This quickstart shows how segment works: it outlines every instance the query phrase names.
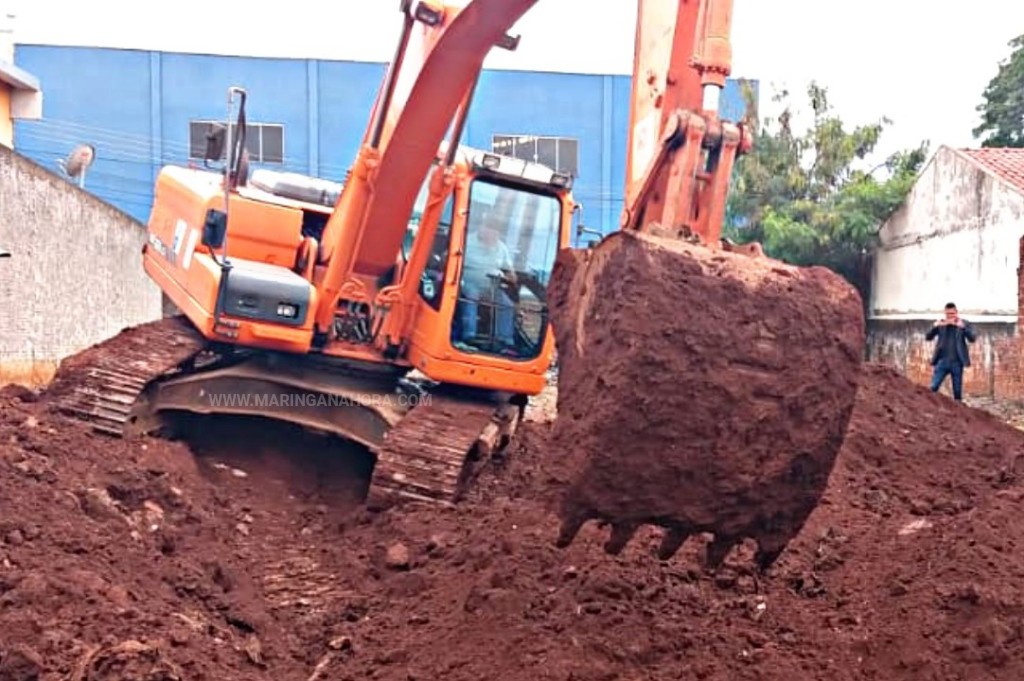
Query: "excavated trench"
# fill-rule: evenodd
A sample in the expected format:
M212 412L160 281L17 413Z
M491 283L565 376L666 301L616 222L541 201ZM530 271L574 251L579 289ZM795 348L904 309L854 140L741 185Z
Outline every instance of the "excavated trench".
M305 501L315 499L337 511L347 511L357 508L365 502L376 457L366 447L330 434L324 434L284 421L253 416L203 415L186 412L169 412L164 414L164 428L159 435L164 439L185 444L205 470L223 470L225 466L235 471L257 471L261 480L282 487L286 494Z

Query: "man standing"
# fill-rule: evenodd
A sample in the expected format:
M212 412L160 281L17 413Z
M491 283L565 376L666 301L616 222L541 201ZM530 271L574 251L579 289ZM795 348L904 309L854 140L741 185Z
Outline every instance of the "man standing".
M944 318L936 321L926 334L926 340L937 338L931 362L934 368L931 384L932 393L938 391L947 375L951 377L954 399L962 402L962 381L964 368L970 366L970 358L967 342L973 343L977 337L970 323L960 318L955 304L951 302L945 305Z

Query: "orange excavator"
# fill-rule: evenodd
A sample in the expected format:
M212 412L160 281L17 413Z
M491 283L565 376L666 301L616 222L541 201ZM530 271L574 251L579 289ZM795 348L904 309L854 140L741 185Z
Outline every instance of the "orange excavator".
M119 436L156 430L166 412L248 414L288 421L362 443L377 457L369 490L371 504L403 498L445 503L458 500L472 463L508 446L530 397L542 391L556 350L548 318L547 285L559 250L569 247L578 211L571 193L573 178L540 164L462 146L460 140L485 58L494 46L514 50L519 39L507 33L537 0L473 0L453 2L402 0L400 39L370 115L360 148L343 183L249 167L246 151L246 91L234 87L228 93L228 118L207 139L206 168L164 167L158 177L143 258L145 270L183 314L129 330L109 342L116 351L97 353L84 381L69 390L62 405L99 429ZM735 157L751 147L749 132L718 117L718 99L730 72L731 0L639 0L622 230L643 231L653 224L669 226L717 249Z

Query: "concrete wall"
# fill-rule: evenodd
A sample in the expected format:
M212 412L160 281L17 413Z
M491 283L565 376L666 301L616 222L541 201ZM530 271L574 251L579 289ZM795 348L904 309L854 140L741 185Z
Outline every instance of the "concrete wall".
M880 232L881 244L876 256L873 280L871 308L874 315L915 314L936 318L947 301L955 301L962 313L980 315L1016 315L1018 308L1017 283L1018 243L1024 232L1024 196L952 149L942 147L936 154L921 175L903 208L884 225Z
M49 380L60 359L116 334L122 328L158 318L161 314L161 293L143 272L140 252L146 236L143 226L125 214L16 153L0 147L0 244L12 252L12 257L0 260L0 384L12 382L35 386Z
M249 122L281 124L284 128L284 163L266 166L342 180L356 152L386 66L370 62L218 56L163 52L35 45L18 45L17 60L46 84L46 115L41 122L16 122L15 148L51 169L78 143L93 143L98 156L86 179L86 188L144 222L148 217L155 175L162 163L188 164L189 120L224 118L227 86L240 85L249 91ZM578 167L574 192L590 227L607 232L617 228L622 203L631 76L494 70L484 70L465 132L464 143L491 150L494 135L534 135L574 138L578 143ZM740 83L731 79L722 97L723 115L740 119L746 108ZM757 95L757 81L750 83Z

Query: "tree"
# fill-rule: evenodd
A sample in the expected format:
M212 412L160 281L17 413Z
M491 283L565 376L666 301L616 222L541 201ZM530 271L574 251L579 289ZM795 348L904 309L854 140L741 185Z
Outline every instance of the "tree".
M997 74L988 84L983 94L983 102L976 108L982 116L982 123L972 131L975 137L985 136L982 142L982 147L1024 147L1024 34L1009 42L1009 46L1012 51L1009 59L1001 63Z
M895 154L871 170L857 168L874 150L889 120L848 129L829 107L826 89L812 82L807 93L814 116L808 130L798 134L793 128L793 110L786 90L773 97L784 108L777 121L766 119L756 137L752 151L738 160L727 210L725 236L739 242L760 241L769 256L800 266L819 265L830 268L852 282L867 303L870 277L869 262L881 224L901 206L927 156L927 144Z

